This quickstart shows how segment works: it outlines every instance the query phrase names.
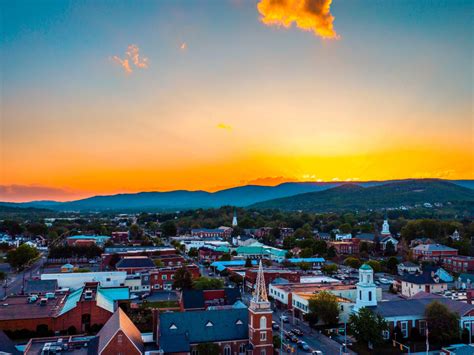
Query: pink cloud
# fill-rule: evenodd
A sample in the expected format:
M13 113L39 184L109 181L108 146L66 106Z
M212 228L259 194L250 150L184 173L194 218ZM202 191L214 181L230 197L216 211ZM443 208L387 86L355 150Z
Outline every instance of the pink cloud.
M129 74L133 72L132 65L136 68L143 69L147 69L149 64L148 58L140 55L140 50L138 46L134 44L132 44L127 47L125 54L125 58L122 59L121 57L115 55L111 57L111 60L120 65L124 69L125 73Z

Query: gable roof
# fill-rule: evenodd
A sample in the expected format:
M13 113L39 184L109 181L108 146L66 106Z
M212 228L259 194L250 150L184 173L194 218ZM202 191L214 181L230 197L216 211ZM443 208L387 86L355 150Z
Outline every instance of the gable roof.
M247 307L238 307L232 308L202 311L184 312L162 313L159 315L160 319L159 324L159 346L165 353L176 352L189 352L189 344L248 339L248 312ZM211 323L213 326L205 326Z
M419 285L426 284L434 284L447 283L437 276L433 277L431 274L431 271L424 271L423 273L419 274L409 274L402 277L401 276L402 281L403 281Z
M97 335L99 338L99 345L98 352L99 354L106 348L108 344L120 329L142 354L144 348L141 333L121 308L118 308L116 312L112 315L102 328Z

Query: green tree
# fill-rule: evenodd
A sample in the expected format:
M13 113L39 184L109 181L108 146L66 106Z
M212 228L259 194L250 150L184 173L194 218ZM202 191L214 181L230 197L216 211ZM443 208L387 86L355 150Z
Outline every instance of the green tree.
M303 258L309 258L313 256L313 249L310 247L303 249L300 254L300 257Z
M26 227L27 232L32 235L36 236L37 235L45 236L48 232L48 230L47 226L43 223L29 223Z
M339 313L339 307L336 296L326 291L322 291L312 297L309 301L309 313L312 313L318 317L324 324L328 325L333 324L337 324Z
M373 312L368 308L365 307L360 309L357 313L351 313L349 320L349 331L353 334L357 341L363 343L368 344L370 343L376 346L383 343L383 336L382 332L388 329L387 323L385 321L381 316Z
M323 273L330 275L334 274L338 270L338 266L335 264L325 264L321 269Z
M280 349L281 345L281 339L280 335L273 335L273 345L274 349Z
M185 266L183 266L176 271L174 275L174 279L173 286L174 288L183 290L184 289L191 289L193 286L193 282L191 273L189 272Z
M201 277L196 280L195 280L193 284L193 288L199 290L204 290L221 289L224 287L224 283L221 279L204 277Z
M172 221L165 221L161 226L161 230L163 233L163 235L167 237L176 236L177 232L177 228L175 223Z
M366 263L371 266L375 273L380 272L381 270L381 266L380 262L379 262L375 260L370 260Z
M432 301L425 309L425 316L429 329L429 337L430 341L440 343L450 343L450 342L458 339L460 333L459 322L459 316L456 312L451 312L445 305L437 301Z
M8 252L7 255L7 262L13 267L21 271L26 265L37 257L39 253L37 249L26 244L22 244L17 248Z
M155 259L154 262L155 266L159 268L163 267L164 265L161 259Z
M341 224L339 227L340 232L346 234L351 233L352 229L351 225L347 223L343 223L345 224Z
M389 272L393 274L396 274L398 270L397 267L399 263L398 259L397 258L392 256L393 257L388 258L386 267Z
M298 265L301 270L306 271L310 270L311 268L311 263L305 262L300 262Z
M191 248L188 253L188 256L191 257L197 257L198 255L198 249L196 248Z
M360 268L361 264L361 261L357 258L353 257L349 257L344 260L344 265L348 266L352 268L356 269Z
M336 255L336 250L334 246L330 246L327 250L327 257L330 258L334 258Z
M132 240L141 240L143 236L143 231L137 224L133 224L130 226L129 233L129 238Z
M219 355L220 353L220 348L218 344L214 343L201 343L197 345L197 350L200 355Z

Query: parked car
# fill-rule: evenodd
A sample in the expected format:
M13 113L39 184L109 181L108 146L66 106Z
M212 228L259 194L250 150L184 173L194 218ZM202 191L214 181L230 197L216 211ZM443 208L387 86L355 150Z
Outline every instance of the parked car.
M288 340L292 340L290 339L294 336L289 332L286 332L285 330L284 334L284 338Z
M280 320L281 320L285 323L289 323L289 319L288 316L282 315L280 316Z
M297 336L296 335L292 335L290 340L295 343L297 343L299 340Z
M298 343L298 347L303 350L305 351L309 351L310 349L310 348L307 343L303 341L299 341Z
M280 328L280 327L277 322L273 321L272 322L272 329L275 330L279 330Z
M323 352L319 350L313 350L311 354L314 355L323 355Z
M291 330L292 333L298 336L302 336L303 334L303 333L300 329L296 328L295 328Z

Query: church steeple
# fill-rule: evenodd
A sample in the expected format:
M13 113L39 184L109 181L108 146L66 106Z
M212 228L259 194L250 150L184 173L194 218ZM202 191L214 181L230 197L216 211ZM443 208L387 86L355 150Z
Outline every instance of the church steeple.
M259 268L256 281L256 284L252 299L252 302L261 304L262 303L269 303L268 300L265 283L264 276L262 261L260 260L259 264Z
M236 227L238 225L237 216L236 208L234 206L234 210L232 222L232 227Z

